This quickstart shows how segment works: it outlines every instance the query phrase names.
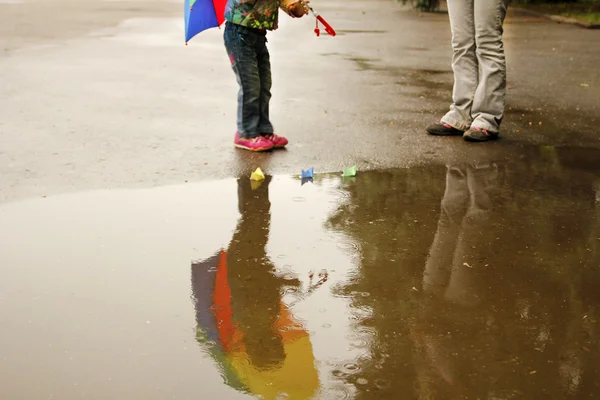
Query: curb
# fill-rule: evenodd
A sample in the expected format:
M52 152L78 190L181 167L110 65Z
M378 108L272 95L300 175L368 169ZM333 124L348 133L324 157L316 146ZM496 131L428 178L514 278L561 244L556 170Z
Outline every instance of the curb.
M554 21L560 23L565 23L579 26L584 28L591 29L600 29L600 23L590 23L586 22L576 19L557 15L547 14L525 8L512 6L513 7L525 12L529 13L533 15L546 18Z

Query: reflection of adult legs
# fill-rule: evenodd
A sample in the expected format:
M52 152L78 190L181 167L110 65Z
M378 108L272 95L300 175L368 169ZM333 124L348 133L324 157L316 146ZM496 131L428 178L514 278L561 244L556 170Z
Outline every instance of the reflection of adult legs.
M488 192L495 180L497 171L495 166L487 166L483 167L467 166L467 179L466 179L469 192L469 205L466 213L462 221L454 253L451 276L445 294L447 300L458 303L464 306L474 306L479 303L481 294L477 276L485 272L485 267L489 262L490 251L493 249L492 240L496 237L489 222L489 217L491 209L491 202Z
M464 266L466 252L471 250L469 241L473 240L489 220L490 200L487 192L490 181L490 176L494 176L494 169L469 167L448 167L446 189L443 199L438 227L425 269L424 284L425 291L439 295L448 301L439 302L435 297L428 297L421 312L417 326L413 331L419 356L418 371L420 389L427 393L430 398L460 398L469 397L478 390L467 377L470 371L476 371L478 367L477 363L472 362L474 356L487 360L480 354L472 355L465 351L465 345L478 339L469 337L469 332L482 332L481 319L472 310L454 306L457 302L461 306L478 304L469 295L479 288L476 274L481 271ZM454 332L451 337L446 334L450 331ZM485 397L485 389L479 394Z
M450 397L462 397L455 391L461 389L456 384L457 375L455 361L449 350L453 348L453 344L440 340L443 336L442 331L447 333L448 325L453 323L445 318L446 314L444 304L430 297L426 301L413 332L418 356L417 364L418 388L421 395L427 398ZM448 166L446 177L446 188L441 204L440 216L436 233L426 263L423 282L424 292L438 296L442 296L450 278L456 245L460 231L461 223L466 211L469 198L466 169L459 166Z
M453 255L455 250L461 222L466 210L468 199L468 192L466 172L464 168L456 167L448 167L446 178L446 189L441 204L440 218L438 224L438 228L426 263L423 283L425 291L436 293L440 293L447 284L451 270L453 261Z

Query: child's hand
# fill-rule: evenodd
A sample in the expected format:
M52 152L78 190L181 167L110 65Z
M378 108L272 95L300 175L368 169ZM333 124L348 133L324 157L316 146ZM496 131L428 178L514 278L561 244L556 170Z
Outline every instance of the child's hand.
M309 12L308 8L304 6L304 4L300 1L298 1L290 6L289 10L292 15L297 18L301 18ZM311 0L306 0L304 1L308 4Z

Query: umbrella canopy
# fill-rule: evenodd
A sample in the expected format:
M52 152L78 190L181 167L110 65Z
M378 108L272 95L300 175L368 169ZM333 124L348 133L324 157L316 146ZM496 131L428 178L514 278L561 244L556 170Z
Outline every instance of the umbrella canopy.
M198 326L197 339L202 343L210 341L217 344L210 346L210 353L222 370L225 383L238 390L261 396L265 399L276 399L281 394L285 393L288 399L309 399L315 395L319 384L312 347L308 332L293 316L290 310L283 302L279 301L279 309L273 311L277 314L271 332L276 332L276 338L271 337L247 338L252 327L241 327L236 321L236 315L248 310L234 310L231 303L232 291L228 281L237 277L228 275L227 254L224 250L217 255L207 261L192 264L192 281ZM280 347L282 348L282 354L257 365L256 354L267 353L272 350L269 346Z
M281 333L285 358L279 365L269 368L258 368L252 363L247 351L243 345L229 353L227 358L236 375L240 381L244 383L250 393L261 396L265 399L278 399L284 392L289 400L303 400L310 399L316 394L319 384L311 342L308 333L300 325L293 323L293 317L285 305L281 304L281 314L276 326Z
M209 28L219 27L225 20L224 16L227 0L185 0L184 5L185 31L185 39L186 43L197 34Z

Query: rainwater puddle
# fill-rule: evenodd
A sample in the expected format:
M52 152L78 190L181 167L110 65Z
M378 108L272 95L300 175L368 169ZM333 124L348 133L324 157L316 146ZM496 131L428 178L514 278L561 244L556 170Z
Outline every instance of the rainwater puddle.
M598 152L532 147L524 157L509 163L462 164L360 173L351 183L334 176L316 176L312 184L288 177L269 177L258 186L245 178L142 190L103 191L50 197L0 205L0 398L180 399L189 398L339 399L432 398L591 398L600 388L600 169Z

